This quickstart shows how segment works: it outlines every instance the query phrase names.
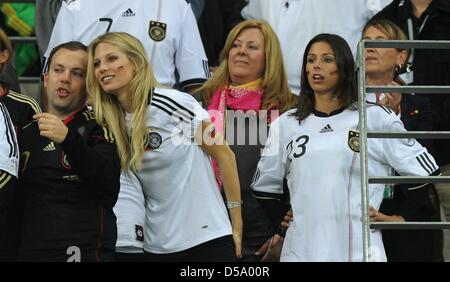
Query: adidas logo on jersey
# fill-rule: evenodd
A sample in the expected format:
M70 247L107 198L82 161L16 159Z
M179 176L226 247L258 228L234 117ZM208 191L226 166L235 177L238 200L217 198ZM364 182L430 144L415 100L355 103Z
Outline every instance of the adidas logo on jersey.
M128 17L135 16L135 13L130 9L132 8L128 8L127 10L122 13L122 17Z
M80 1L78 0L65 0L63 1L66 6L68 10L75 10L77 11L81 10L80 3Z
M54 151L56 149L53 142L49 143L45 148L44 146L43 151L47 152L52 151Z
M328 124L322 129L321 129L319 133L322 133L333 132L333 130L329 124Z

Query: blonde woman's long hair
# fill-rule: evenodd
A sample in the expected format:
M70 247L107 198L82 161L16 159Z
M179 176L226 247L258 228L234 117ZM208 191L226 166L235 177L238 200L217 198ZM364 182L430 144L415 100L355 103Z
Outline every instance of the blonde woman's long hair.
M88 50L87 89L90 96L90 102L94 105L94 110L97 121L100 125L108 127L113 133L118 149L122 169L126 171L132 168L138 171L142 168L142 161L145 147L148 141L147 116L147 111L150 93L157 84L155 79L144 48L138 39L127 33L123 32L110 32L97 37L90 45ZM130 93L129 97L134 111L131 122L131 128L130 137L128 136L125 121L125 112L115 95L105 93L95 77L94 60L95 50L100 43L104 43L112 45L116 47L126 55L135 68L135 75L129 84Z
M297 97L292 94L288 86L287 77L284 66L281 48L277 35L266 21L262 20L251 19L241 22L232 29L228 35L223 49L220 54L220 65L211 78L201 87L194 92L201 95L203 102L208 105L214 92L218 89L231 83L229 72L228 57L234 41L242 31L251 28L255 28L261 31L264 39L265 61L265 67L262 85L263 95L261 109L266 110L273 109L277 109L283 112L289 109L295 105Z

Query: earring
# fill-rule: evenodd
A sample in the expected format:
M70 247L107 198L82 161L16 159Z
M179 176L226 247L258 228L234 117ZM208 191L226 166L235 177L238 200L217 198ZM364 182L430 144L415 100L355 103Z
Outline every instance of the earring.
M413 70L413 66L412 63L407 63L405 66L405 71L408 73L412 71Z
M395 68L395 72L397 73L401 73L402 71L402 66L403 68L402 64L397 64Z

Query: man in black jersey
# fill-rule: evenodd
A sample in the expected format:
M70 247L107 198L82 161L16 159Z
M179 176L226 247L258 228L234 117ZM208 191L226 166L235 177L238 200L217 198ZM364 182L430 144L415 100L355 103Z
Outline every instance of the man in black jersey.
M119 190L120 163L112 134L105 128L98 125L86 105L87 96L85 78L87 66L87 57L86 46L78 42L67 42L55 47L49 57L49 70L44 76L44 85L48 94L49 102L48 112L35 115L35 121L22 128L19 144L21 155L21 162L19 176L20 200L23 205L23 217L18 259L28 261L108 261L113 259L117 234L116 219L113 210Z

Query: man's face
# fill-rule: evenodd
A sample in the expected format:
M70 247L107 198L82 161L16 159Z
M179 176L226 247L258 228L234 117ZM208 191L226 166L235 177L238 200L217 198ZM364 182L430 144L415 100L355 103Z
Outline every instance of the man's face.
M54 53L48 73L44 74L44 85L46 89L48 97L48 112L57 116L64 120L66 118L71 114L79 109L85 104L87 96L86 89L86 72L88 57L87 53L82 50L73 51L63 48Z

